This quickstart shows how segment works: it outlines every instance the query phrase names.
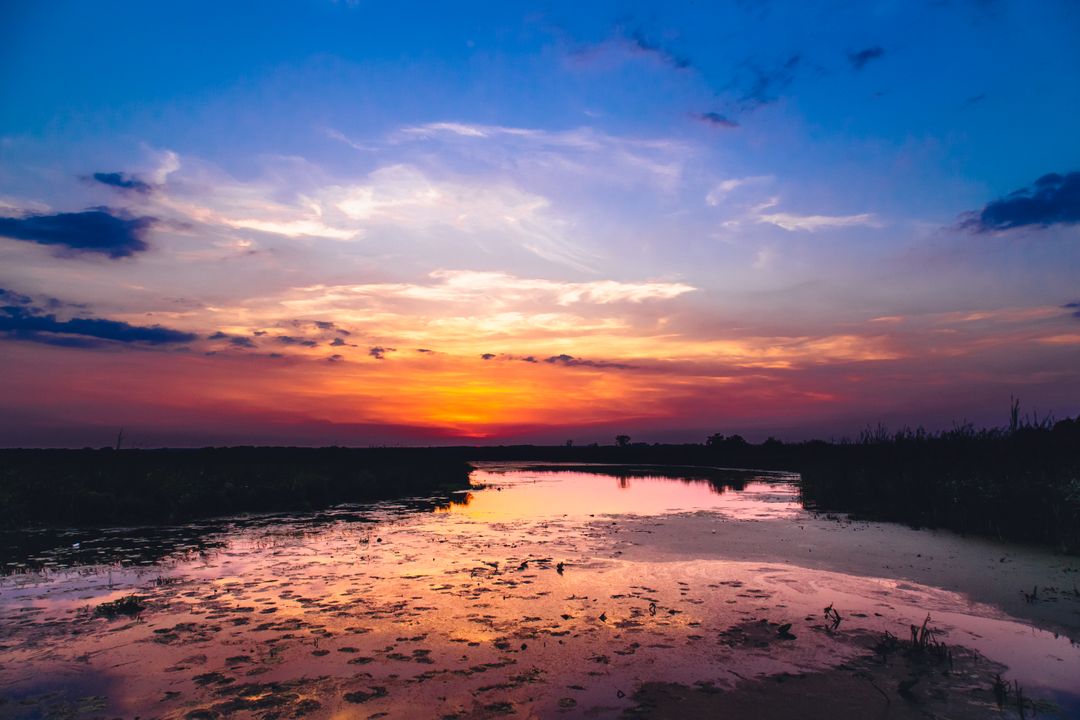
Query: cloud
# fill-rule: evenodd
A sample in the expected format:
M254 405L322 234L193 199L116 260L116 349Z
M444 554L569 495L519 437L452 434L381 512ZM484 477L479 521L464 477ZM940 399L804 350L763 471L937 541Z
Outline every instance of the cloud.
M299 337L284 335L280 336L275 336L273 339L282 344L289 345L293 345L305 347L314 347L319 344L314 340Z
M981 210L969 214L959 225L975 232L988 232L1029 226L1046 227L1054 225L1070 225L1080 222L1080 172L1073 171L1064 175L1053 173L1042 176L1029 188L1022 188L1000 199L990 202Z
M61 346L90 348L109 343L143 344L153 346L184 343L197 339L197 335L157 325L149 326L135 326L126 322L95 318L76 317L66 320L58 319L55 314L47 313L41 308L22 302L25 296L16 296L17 305L0 306L0 332L7 338ZM6 291L0 299L7 300L11 294Z
M1073 317L1080 318L1080 302L1071 302L1061 306L1066 309L1074 311L1071 313Z
M712 126L733 129L739 127L739 123L723 114L716 112L706 112L699 115L698 119L702 122Z
M351 240L363 231L357 229L348 229L334 228L316 220L307 219L301 220L276 220L252 218L225 218L224 223L232 228L246 229L293 238L300 237L322 237L340 240Z
M872 227L879 227L880 223L873 214L865 213L860 214L836 216L828 215L802 215L786 212L765 213L761 211L774 207L779 203L779 199L773 198L753 209L755 222L775 225L787 231L807 231L812 232L824 229L861 226Z
M333 354L327 358L328 363L329 362L335 363L344 361L344 356L337 354Z
M28 296L9 290L0 287L0 303L7 305L27 305L32 304L33 300Z
M587 255L569 236L570 224L554 211L548 197L525 191L510 182L482 182L466 179L451 180L434 178L413 165L397 164L383 167L371 172L365 183L325 188L321 194L328 206L337 210L352 224L366 227L391 227L397 231L406 230L427 233L434 231L443 236L447 228L478 237L496 237L514 240L523 249L547 260L588 271ZM446 124L441 124L438 132L446 132ZM461 132L455 129L448 131L458 136Z
M884 49L878 46L874 46L852 53L847 54L849 61L855 70L861 70L867 63L880 58L884 55Z
M585 367L615 369L632 369L634 366L628 364L615 362L589 360L578 358L565 354L549 357L544 360L545 363L570 367Z
M641 29L636 29L629 34L626 40L633 53L653 58L666 65L678 70L690 69L692 64L688 57L677 54L655 42L647 38Z
M481 355L481 359L487 361L495 358L497 356L493 353L485 353Z
M609 280L578 282L523 278L501 272L437 270L428 275L436 282L425 284L401 283L381 283L327 286L319 285L299 289L311 301L293 300L287 303L299 309L326 309L328 303L339 304L344 309L353 308L355 299L368 298L382 300L393 298L445 303L485 304L489 306L505 306L520 302L550 302L562 306L583 303L602 305L624 302L637 303L656 300L668 300L698 289L685 283L660 281L628 282Z
M97 182L123 191L130 191L144 194L148 194L153 190L153 186L140 179L135 176L120 172L97 172L92 175L92 179Z
M554 171L561 177L570 174L576 178L589 178L601 182L620 185L643 182L667 191L674 189L686 163L696 155L693 146L671 138L643 138L612 135L587 127L556 131L517 127L449 122L439 122L400 128L390 141L401 143L438 139L451 146L455 143L461 145L462 159L473 165L479 162L487 163L504 174L528 178L547 177Z
M761 184L770 182L774 179L772 176L765 175L761 176L753 176L738 178L732 178L721 181L709 191L705 198L707 204L714 207L720 204L728 194L741 187Z
M610 59L621 62L628 58L640 58L652 61L664 67L679 71L692 69L693 64L689 58L673 51L650 38L640 26L629 29L623 25L616 28L613 35L599 42L585 44L571 53L571 59L577 62L587 64L597 60Z
M417 347L416 352L424 354L434 354L435 352L434 350L426 348L418 348Z
M801 55L793 54L782 65L766 70L755 64L747 63L746 66L751 78L740 99L744 103L751 108L775 102L778 98L780 93L791 84L802 61Z
M392 352L396 352L396 348L376 346L369 348L369 356L370 356L378 360L383 360L386 354Z
M235 336L227 334L219 330L206 338L211 341L226 340L232 345L236 347L252 349L257 347L256 343L249 338L242 336Z
M46 245L57 245L81 252L96 252L115 258L126 257L148 249L143 237L147 230L158 221L154 217L130 217L121 211L104 208L97 208L80 212L0 218L0 236Z

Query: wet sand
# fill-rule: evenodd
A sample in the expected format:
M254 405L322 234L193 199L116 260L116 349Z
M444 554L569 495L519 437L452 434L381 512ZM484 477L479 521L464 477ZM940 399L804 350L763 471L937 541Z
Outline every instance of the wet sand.
M998 713L990 688L995 674L1020 682L1030 698L1053 701L1074 715L1080 650L1075 643L1079 602L1062 589L1080 562L1013 547L1003 563L995 545L888 525L850 524L814 517L798 508L793 486L760 480L723 492L708 483L564 473L481 473L469 502L436 513L387 504L370 510L228 522L199 549L173 553L151 563L65 566L54 552L52 568L6 576L0 583L0 715L7 717L365 717L656 717L737 711L760 694L784 707L823 688L861 708L869 690L877 698L864 708L933 708L945 692L951 717L960 709ZM901 649L890 653L890 664L873 665L874 646L888 631L902 639L927 616L954 658L948 674L936 666L905 695L897 688L912 672ZM102 617L93 608L132 594L147 605L137 617ZM1033 577L1048 587L1034 604L1012 598ZM837 628L822 616L827 604L843 615ZM963 575L954 570L968 562L982 562L986 569ZM831 717L852 716L841 706Z

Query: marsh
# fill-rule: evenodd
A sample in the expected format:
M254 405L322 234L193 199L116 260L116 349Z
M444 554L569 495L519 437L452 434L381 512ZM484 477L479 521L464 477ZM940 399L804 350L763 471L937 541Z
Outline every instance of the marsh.
M796 476L779 472L723 471L703 476L642 467L476 463L470 489L443 499L393 501L304 513L237 516L172 527L40 532L20 557L7 556L0 585L0 715L7 717L611 717L684 717L753 702L766 715L805 704L856 702L868 713L897 718L947 707L953 717L1018 716L1020 712L1080 716L1080 559L1040 549L811 512L802 507ZM915 659L905 645L911 626L927 624L948 657ZM998 675L1010 690L1002 710L993 688ZM95 612L101 607L131 607L131 614Z

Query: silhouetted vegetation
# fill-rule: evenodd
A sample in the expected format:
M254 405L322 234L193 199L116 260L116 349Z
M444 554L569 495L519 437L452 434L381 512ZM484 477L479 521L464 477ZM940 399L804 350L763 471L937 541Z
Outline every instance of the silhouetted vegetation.
M45 525L109 525L174 522L246 512L299 511L323 508L335 504L424 495L467 486L470 469L466 461L408 449L287 448L240 448L187 450L0 450L0 527L17 528Z
M341 503L424 495L443 489L466 487L469 460L555 462L580 465L619 465L649 473L649 466L665 466L694 477L714 477L720 469L746 468L799 472L804 503L810 508L1008 539L1049 544L1069 552L1080 552L1080 420L1023 421L1014 402L1008 427L981 431L965 425L946 432L868 430L855 440L786 443L772 438L756 445L737 435L714 434L697 444L645 444L620 434L612 445L513 446L355 449L239 448L191 450L0 450L0 506L6 510L0 523L9 528L36 525L98 525L168 522L242 512L303 511Z
M711 434L703 444L653 445L637 442L624 445L557 447L510 446L473 448L443 448L440 452L459 452L473 460L521 461L526 460L571 463L694 466L714 468L746 468L799 472L804 503L815 510L847 512L868 519L880 519L1013 540L1048 544L1069 552L1080 552L1080 420L1021 420L1016 402L1010 408L1009 426L999 429L977 430L967 424L941 433L905 429L893 433L880 426L866 431L857 439L787 443L772 438L755 445L738 435Z
M861 515L1007 539L1045 543L1070 552L1080 551L1080 424L1070 419L1056 423L1020 424L1014 421L1008 430L975 430L968 425L937 434L907 430L890 433L881 428L864 434L859 441L818 446L798 463L805 502L822 509L840 510Z

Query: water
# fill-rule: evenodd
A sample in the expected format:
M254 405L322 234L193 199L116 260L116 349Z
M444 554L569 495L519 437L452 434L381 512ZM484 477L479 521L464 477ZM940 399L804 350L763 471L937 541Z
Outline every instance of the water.
M1049 553L889 525L819 517L802 510L791 476L751 473L664 477L649 469L479 465L472 490L448 504L425 499L316 513L229 519L169 528L19 535L2 540L0 595L0 715L7 717L372 717L386 712L390 717L617 717L634 704L633 693L646 680L725 688L766 674L820 672L867 653L865 640L890 632L903 638L930 613L931 625L966 664L965 647L982 655L970 665L1021 683L1027 693L1056 703L1066 716L1080 716L1080 593L1074 593L1080 562ZM136 619L95 617L96 605L132 594L144 598L148 608ZM830 604L843 613L841 626L831 633L821 611ZM791 622L794 639L778 641L775 627ZM1038 584L1041 596L1029 604L1020 590Z

